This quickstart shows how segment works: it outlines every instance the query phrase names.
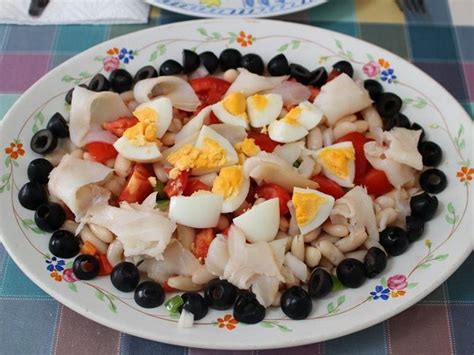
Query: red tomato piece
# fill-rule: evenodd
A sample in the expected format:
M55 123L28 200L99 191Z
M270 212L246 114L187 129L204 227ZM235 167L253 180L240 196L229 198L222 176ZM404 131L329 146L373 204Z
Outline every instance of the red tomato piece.
M191 196L194 192L202 190L208 191L212 191L210 187L199 180L195 179L196 180L189 180L184 190L183 195L186 196Z
M127 183L118 198L118 202L125 201L131 203L136 202L141 203L147 196L153 192L153 189L148 179L152 175L148 167L142 164L136 164L133 169L132 174L128 180Z
M262 150L270 153L279 145L281 145L279 143L274 141L267 135L259 132L252 131L248 133L248 138L254 139L255 140L255 144Z
M319 184L319 186L318 190L324 193L332 196L336 199L342 197L345 193L344 189L335 182L329 179L322 175L316 175L312 177L311 178L311 179Z
M328 76L328 78L326 82L326 83L330 81L335 78L341 74L341 72L335 69L332 69Z
M170 197L175 196L182 195L185 190L188 183L189 177L189 173L185 171L181 171L176 179L169 179L163 190L169 198Z
M222 123L212 111L211 111L209 115L209 123L210 125L214 124L218 124Z
M337 143L349 141L353 144L355 152L355 180L357 181L365 175L370 166L370 165L365 156L364 149L364 144L371 140L361 133L357 132L351 132L340 138L333 143Z
M115 158L118 153L112 144L107 143L103 142L92 142L85 145L85 149L91 156L96 162L105 163L109 160Z
M204 261L207 256L208 250L211 243L215 236L214 232L212 228L206 228L208 229L203 229L198 233L196 235L193 247L193 253L200 261Z
M109 263L107 258L106 255L99 255L95 257L98 259L99 263L99 276L103 276L110 275L112 271L113 268L110 263Z
M309 87L311 91L311 95L309 99L307 99L311 102L313 102L315 98L319 95L320 91L320 88L312 86L309 86Z
M167 281L165 281L162 286L165 293L170 293L178 291L178 290L170 286L169 286Z
M361 185L368 187L367 188L368 194L373 195L377 197L386 193L390 192L394 187L390 183L385 173L380 170L372 169L362 178Z
M134 117L122 117L114 121L111 121L103 123L103 128L108 131L119 137L121 137L126 129L127 129L135 125L138 121L138 119Z
M225 80L213 77L203 77L190 80L189 82L195 92L199 98L201 102L201 108L216 103L221 100L221 99L231 84Z
M291 197L290 193L282 187L276 184L271 183L267 183L260 186L256 191L256 195L266 199L279 198L279 203L280 215L284 215L289 212L287 204Z

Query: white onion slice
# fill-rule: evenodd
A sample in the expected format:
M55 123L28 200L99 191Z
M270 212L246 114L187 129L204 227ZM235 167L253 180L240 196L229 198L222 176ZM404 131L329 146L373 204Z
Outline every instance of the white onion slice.
M117 141L118 137L114 135L108 131L104 130L90 130L86 135L82 141L83 144L86 145L89 143L96 142L100 142L109 144L113 144Z
M306 281L308 277L308 270L306 264L300 260L295 256L289 252L288 251L285 255L285 265L292 271L295 276L295 277L304 282L306 282Z
M182 309L180 317L178 321L178 327L181 328L191 328L193 327L194 319L194 314L185 310L186 309Z
M254 74L243 68L238 68L239 75L229 88L225 95L235 92L242 92L246 97L259 92L272 89L280 84L284 81L288 79L288 76L284 76L272 77L262 76Z
M297 105L300 103L309 99L311 95L311 90L306 86L294 81L290 81L286 80L277 86L272 89L265 92L266 93L270 93L282 95L283 103L286 106L290 106Z

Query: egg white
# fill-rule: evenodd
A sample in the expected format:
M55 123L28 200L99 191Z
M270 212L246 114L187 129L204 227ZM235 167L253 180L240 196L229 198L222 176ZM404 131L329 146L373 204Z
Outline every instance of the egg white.
M126 136L122 136L113 144L114 148L124 157L129 160L136 162L143 163L150 163L158 161L160 159L161 155L159 148L156 144L151 143L141 146L134 145Z
M156 124L157 130L156 138L161 138L166 132L171 124L173 111L172 106L171 100L165 97L160 97L151 101L140 104L134 111L138 111L144 108L149 108L153 110L158 116Z
M310 222L303 225L298 225L301 234L307 234L321 225L327 220L334 205L335 200L334 197L313 189L306 189L294 187L293 193L298 192L298 193L313 194L325 199L325 203L321 204L316 214Z
M269 124L278 118L282 109L283 105L283 101L281 95L275 94L265 94L264 96L268 101L265 107L262 109L257 108L253 100L254 95L247 98L247 110L250 123L251 127L261 127L265 126Z
M243 180L236 195L235 196L231 196L223 200L222 213L229 213L234 211L238 209L242 204L245 200L248 194L250 187L250 179L243 176Z
M309 130L317 126L323 117L323 112L318 108L312 104L308 101L304 101L297 106L302 110L298 118L298 122L304 127Z
M222 207L223 200L222 196L209 192L202 191L190 196L171 196L168 217L173 221L179 224L195 228L211 228L217 226Z
M320 153L327 149L347 148L354 149L352 142L342 142L340 143L334 144L323 148L315 152L313 156L320 165L321 163L323 174L328 178L332 180L341 186L346 187L353 187L354 185L353 183L355 175L355 160L348 161L348 173L349 173L347 177L342 177L337 175L330 171L324 161L320 157Z
M289 143L297 141L305 137L308 133L307 129L301 125L297 124L291 124L282 120L277 120L270 123L268 129L268 133L270 138L275 141L281 143Z
M234 115L226 110L222 101L221 101L213 105L212 105L212 111L221 122L237 126L243 127L246 129L250 128L249 127L249 123L247 119L247 118L242 117Z

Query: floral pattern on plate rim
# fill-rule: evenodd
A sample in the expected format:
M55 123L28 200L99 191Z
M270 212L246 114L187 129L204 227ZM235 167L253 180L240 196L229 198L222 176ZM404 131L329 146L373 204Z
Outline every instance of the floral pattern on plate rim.
M341 40L335 39L335 50L303 38L288 36L287 41L283 41L276 51L281 52L298 49L303 42L317 45L331 54L319 57L319 63L323 64L331 57L344 59L360 67L366 77L391 84L404 86L415 92L416 96L403 99L404 103L417 109L423 109L429 105L437 111L444 125L432 124L428 127L432 129L440 129L446 133L453 144L459 159L459 170L456 174L458 181L466 187L466 201L459 215L453 202L448 202L445 220L451 227L447 237L433 249L431 240L425 238L424 243L428 250L426 255L422 257L407 275L397 274L386 279L382 278L374 290L370 291L368 297L346 309L342 307L346 301L346 295L340 295L326 305L326 314L315 316L306 319L317 319L329 317L348 312L369 301L385 301L405 296L409 290L417 286L418 282L411 282L412 275L418 270L429 268L433 262L440 262L448 258L448 254L437 254L442 245L450 239L458 227L466 212L469 199L470 187L474 172L469 159L465 159L462 151L466 146L463 124L459 126L456 136L453 136L444 117L436 104L417 89L400 81L389 61L367 54L368 61L356 60L352 52L344 48ZM43 110L54 99L66 93L62 92L40 105L29 117L9 146L4 148L6 173L1 176L0 193L11 191L12 205L16 221L24 236L32 247L44 257L50 277L56 282L66 282L71 291L78 292L77 284L82 284L94 288L96 298L107 305L110 311L114 313L118 312L117 302L154 318L177 322L175 317L151 314L129 304L119 297L100 287L89 282L77 280L72 271L72 261L67 262L49 255L36 247L22 228L37 234L44 234L30 218L22 218L13 204L13 190L18 190L14 180L14 168L19 166L16 160L25 157L25 152L19 137L28 121L33 120L32 133L36 133L45 121ZM62 81L76 85L84 82L101 71L109 72L115 69L124 67L140 53L151 48L148 62L154 62L166 53L167 46L185 40L181 39L165 40L154 41L138 50L114 47L107 50L106 56L95 56L94 61L100 61L102 65L95 74L84 71L75 76L68 75L62 76ZM209 32L202 27L197 30L202 39L186 39L197 44L191 49L195 51L201 46L209 42L223 42L229 45L234 44L244 47L253 45L256 40L255 36L242 30L238 33L228 32L224 34L219 32ZM213 322L195 322L200 325L210 325L227 330L234 330L241 324L228 314L220 316ZM266 319L259 323L264 328L276 328L283 332L291 332L290 328L280 322L288 319L287 318ZM259 37L259 41L264 40L273 36Z

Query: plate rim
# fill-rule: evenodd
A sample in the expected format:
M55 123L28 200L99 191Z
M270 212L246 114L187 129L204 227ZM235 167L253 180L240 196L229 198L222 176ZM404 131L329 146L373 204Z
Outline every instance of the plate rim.
M190 340L186 337L167 337L157 340L121 325L123 323L117 322L110 324L106 318L95 314L90 310L70 300L61 293L39 279L34 272L30 272L23 262L15 255L11 251L9 244L5 242L3 235L7 232L5 224L0 223L0 240L9 255L25 275L44 291L62 304L80 314L104 326L124 333L151 340L179 346L221 350L272 349L310 344L315 342L314 338L306 337L295 340L288 338L276 339L271 345L257 346L250 348L244 344L235 343L228 347L205 343L198 339ZM473 122L458 100L439 83L422 70L407 60L388 50L364 40L334 31L314 26L278 20L234 18L222 18L220 19L203 19L178 22L144 29L112 38L97 44L77 54L48 72L40 78L23 93L19 97L5 115L0 125L0 137L4 135L3 124L10 119L11 112L17 109L23 96L35 90L38 85L46 78L52 77L63 68L67 66L70 60L86 57L99 47L126 37L131 34L152 32L159 28L165 30L169 28L185 26L191 23L205 24L231 21L237 23L247 22L254 23L263 23L289 25L304 28L315 28L328 34L335 34L339 37L362 42L380 50L389 53L398 60L402 61L416 69L423 77L423 81L429 81L440 88L449 99L464 113L459 121L466 123L472 129ZM416 304L449 278L471 254L474 244L471 239L471 249L466 249L447 269L435 280L412 298L394 307L380 316L353 326L345 331L340 331L337 336L327 338L325 341L357 332L389 319Z

